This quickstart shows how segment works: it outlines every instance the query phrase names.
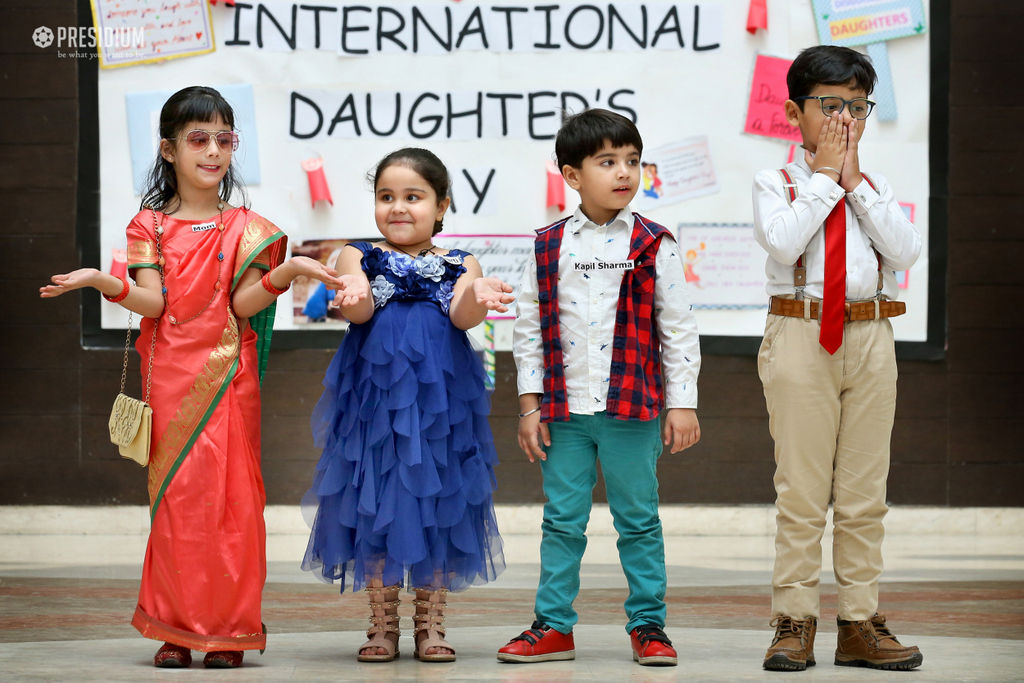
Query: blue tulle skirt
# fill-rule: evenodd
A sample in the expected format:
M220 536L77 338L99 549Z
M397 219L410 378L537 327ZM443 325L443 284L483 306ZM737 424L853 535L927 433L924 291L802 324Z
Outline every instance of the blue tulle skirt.
M312 486L302 503L312 530L302 567L328 582L341 581L341 589L361 590L368 578L382 578L384 585L461 589L493 580L505 567L492 501L497 458L488 421L489 401L482 365L464 332L456 328L435 303L391 301L363 325L351 325L325 376L324 392L313 413L311 424L317 448L323 448Z

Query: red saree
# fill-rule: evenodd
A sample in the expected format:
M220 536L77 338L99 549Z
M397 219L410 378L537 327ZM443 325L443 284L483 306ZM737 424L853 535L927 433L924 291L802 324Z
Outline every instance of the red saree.
M265 494L260 469L260 386L272 329L274 305L249 320L238 320L230 308L230 297L247 267L271 269L284 261L287 239L279 229L253 212L240 208L224 212L223 261L218 290L219 216L207 221L187 221L157 213L164 230L162 238L168 304L159 323L152 377L153 434L148 482L151 508L151 526L138 604L132 622L143 636L200 651L264 649L266 639L261 620L261 595L266 575L264 508ZM128 228L128 268L156 267L157 255L152 212L139 212ZM144 383L149 360L153 320L143 319L137 348L141 356Z

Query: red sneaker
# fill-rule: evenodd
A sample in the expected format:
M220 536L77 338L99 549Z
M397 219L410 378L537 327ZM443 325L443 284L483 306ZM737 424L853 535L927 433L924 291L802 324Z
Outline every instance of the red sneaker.
M530 628L512 640L498 651L497 657L498 661L526 663L552 661L571 660L575 659L574 642L572 633L563 634L545 624L535 621Z
M677 653L669 639L661 627L649 624L637 627L630 634L634 660L645 666L677 666Z
M187 648L165 642L155 655L153 662L155 667L162 668L185 668L190 666L192 662L191 651Z

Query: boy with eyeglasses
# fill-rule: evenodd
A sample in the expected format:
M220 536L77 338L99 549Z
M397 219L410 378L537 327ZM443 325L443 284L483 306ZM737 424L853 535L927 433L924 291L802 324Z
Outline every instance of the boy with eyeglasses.
M819 612L818 584L821 565L821 541L829 502L834 510L833 562L838 591L838 643L834 664L895 670L919 667L924 659L918 648L900 645L877 610L891 431L894 417L897 371L892 328L888 318L905 313L905 303L895 301L898 290L894 272L910 268L921 252L921 236L903 214L885 177L861 173L858 146L873 103L867 99L877 81L875 71L866 56L843 46L815 46L801 52L788 71L787 119L802 132L804 155L784 168L758 172L753 188L755 238L766 251L770 307L758 363L775 443L777 508L776 557L772 584L773 640L762 665L768 670L803 670L814 663L813 645Z

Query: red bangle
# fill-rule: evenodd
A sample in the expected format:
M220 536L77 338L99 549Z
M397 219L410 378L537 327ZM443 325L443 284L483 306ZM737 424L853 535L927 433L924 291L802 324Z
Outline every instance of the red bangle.
M279 296L283 294L290 288L290 284L283 289L278 289L270 282L270 276L273 271L268 271L261 279L262 286L270 293L276 296Z
M114 303L118 303L125 299L128 295L130 290L130 283L123 277L117 278L123 282L123 290L115 297L110 297L105 294L102 296L108 301Z

